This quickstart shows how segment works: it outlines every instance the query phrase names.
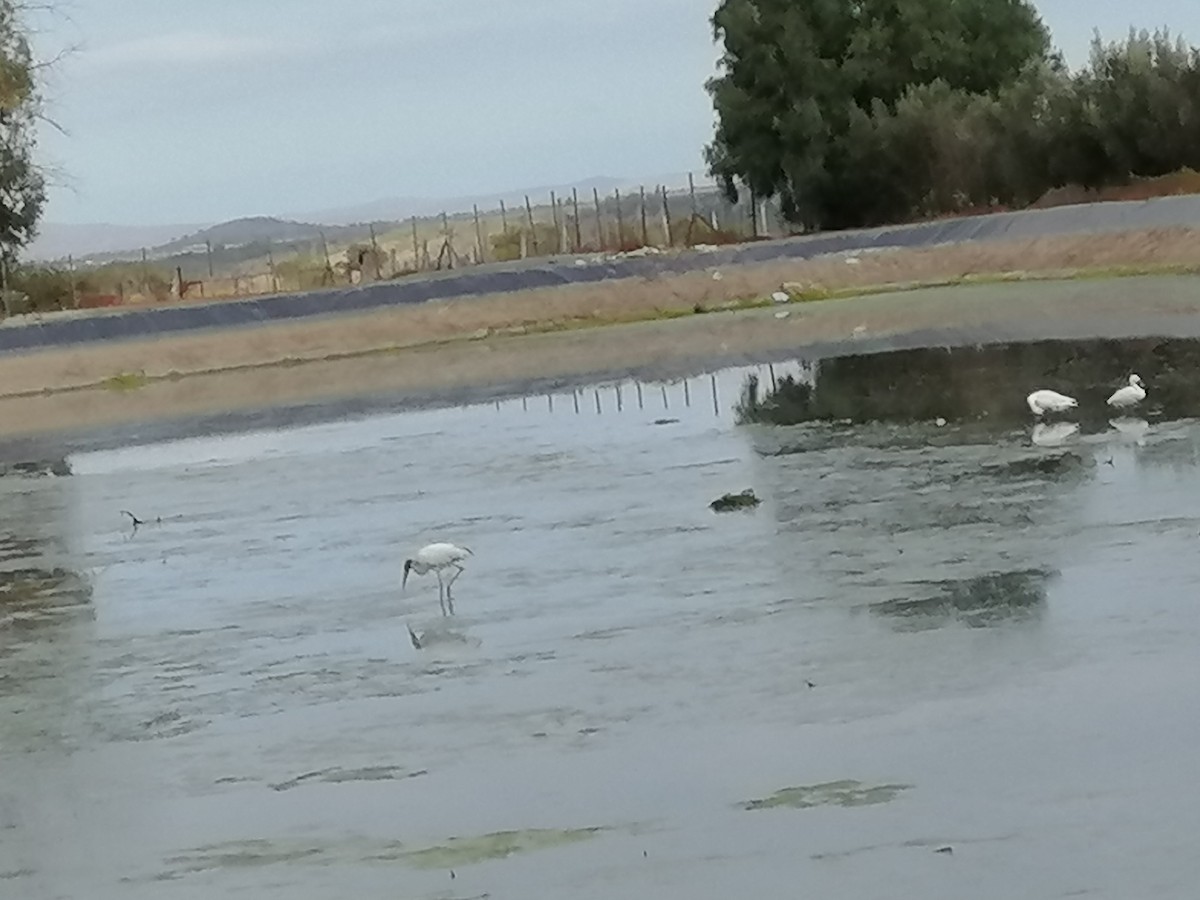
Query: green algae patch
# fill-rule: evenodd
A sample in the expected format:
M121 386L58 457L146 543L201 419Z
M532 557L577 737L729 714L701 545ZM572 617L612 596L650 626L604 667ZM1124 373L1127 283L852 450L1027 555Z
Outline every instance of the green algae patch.
M308 861L319 861L326 851L320 846L298 843L282 844L266 840L246 840L205 846L167 859L170 870L156 877L160 880L174 878L181 874L192 874L210 870L252 868Z
M120 392L137 390L146 386L150 381L149 377L143 372L121 372L107 379L103 384L106 389Z
M853 780L842 780L813 785L783 788L767 798L742 803L742 808L749 811L780 808L805 809L823 806L857 807L889 803L903 792L912 788L912 785L892 784L869 786Z
M555 848L588 840L603 832L602 828L564 829L538 829L498 832L482 836L449 839L445 844L407 853L404 858L413 865L423 869L449 869L507 858L515 854Z

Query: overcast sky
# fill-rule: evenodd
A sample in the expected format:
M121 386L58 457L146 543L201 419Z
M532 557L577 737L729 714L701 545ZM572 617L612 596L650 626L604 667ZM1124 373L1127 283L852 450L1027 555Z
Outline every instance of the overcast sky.
M702 87L718 56L707 21L716 0L195 0L70 0L38 38L43 53L76 43L81 48L58 68L50 86L52 115L68 134L44 130L42 155L66 174L67 186L53 190L47 221L140 224L217 221L245 215L289 213L351 205L389 196L486 196L498 190L581 181L597 175L636 178L702 168L701 150L712 131L711 104ZM1200 44L1200 1L1144 0L1135 6L1086 0L1040 0L1037 6L1072 65L1084 60L1094 26L1107 38L1122 38L1131 24L1149 28L1164 25Z

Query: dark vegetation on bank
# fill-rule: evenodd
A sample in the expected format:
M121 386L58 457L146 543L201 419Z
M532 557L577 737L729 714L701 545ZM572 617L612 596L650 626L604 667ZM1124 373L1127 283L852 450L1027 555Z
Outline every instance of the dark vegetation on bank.
M1200 52L1166 32L1131 32L1125 40L1108 44L1095 37L1088 64L1072 73L1055 51L1034 6L1026 0L834 0L825 4L796 0L723 0L713 18L714 33L724 48L720 74L708 83L719 122L706 154L712 171L732 198L746 190L760 197L779 196L786 217L808 229L831 229L886 224L957 213L1026 207L1068 186L1091 192L1200 166Z

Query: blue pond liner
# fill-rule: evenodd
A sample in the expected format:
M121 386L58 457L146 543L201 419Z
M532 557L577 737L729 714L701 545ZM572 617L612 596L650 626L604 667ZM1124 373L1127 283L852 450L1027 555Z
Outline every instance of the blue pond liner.
M46 348L260 324L426 303L447 299L634 278L650 278L777 261L800 260L830 254L889 249L931 247L943 244L1193 226L1200 224L1200 196L1176 196L1150 200L1090 204L969 217L916 224L811 235L674 254L600 260L588 257L586 265L578 265L576 256L495 264L355 287L191 305L108 312L76 317L50 315L0 326L0 352L19 352Z

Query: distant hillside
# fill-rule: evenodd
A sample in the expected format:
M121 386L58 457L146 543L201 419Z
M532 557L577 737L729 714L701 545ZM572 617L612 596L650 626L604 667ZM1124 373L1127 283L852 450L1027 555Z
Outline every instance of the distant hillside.
M126 226L107 224L64 224L47 222L42 224L39 235L28 249L28 255L34 259L46 261L63 259L73 255L77 261L95 254L138 251L143 247L153 247L175 239L181 235L205 226L198 224L185 224L150 226Z
M207 241L215 247L233 248L244 245L257 244L287 244L316 242L320 240L323 232L326 239L331 242L343 239L353 240L369 229L365 226L328 226L262 216L237 219L206 228L153 248L154 256L167 256L204 246Z

